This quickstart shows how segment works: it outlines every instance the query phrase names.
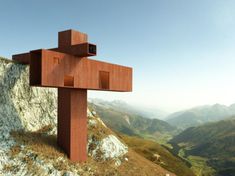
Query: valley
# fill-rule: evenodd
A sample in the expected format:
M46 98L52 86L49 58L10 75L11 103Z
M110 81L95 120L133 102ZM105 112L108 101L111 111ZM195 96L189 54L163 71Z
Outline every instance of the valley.
M169 141L173 147L173 152L179 155L191 163L195 172L199 173L202 175L212 175L229 176L235 174L235 168L234 170L235 162L235 130L234 132L235 126L235 118L233 117L227 119L216 122L209 123L196 127L192 127L187 129ZM203 171L199 171L202 169L203 167Z
M141 115L133 109L129 111L126 104L124 111L121 105L115 106L112 102L106 103L105 107L100 104L93 102L88 105L94 109L108 127L114 130L124 142L128 144L132 149L149 160L160 165L168 170L173 172L181 176L185 175L208 176L229 176L235 175L235 154L235 117L230 117L234 114L233 105L229 106L229 107L217 104L215 105L198 107L182 112L177 112L169 116L166 121L155 119L146 118L143 114Z
M177 128L173 126L162 120L157 119L153 119L147 118L130 108L126 108L129 106L125 106L124 110L122 105L115 105L111 102L106 102L102 104L100 103L101 99L99 103L93 102L88 104L91 109L94 109L108 127L117 132L118 132L131 136L136 136L157 141L162 144L166 144L166 140L167 142L171 138L173 134L178 133L178 132Z

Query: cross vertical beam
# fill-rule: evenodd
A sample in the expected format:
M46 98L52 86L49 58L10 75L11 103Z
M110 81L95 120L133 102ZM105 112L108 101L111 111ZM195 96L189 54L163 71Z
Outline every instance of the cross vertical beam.
M58 91L58 128L57 141L59 146L68 154L69 158L73 161L86 161L87 155L87 90L83 89L77 89L59 88Z
M67 153L69 158L73 161L77 161L81 162L86 161L87 157L87 89L76 89L62 88L58 88L58 115L57 142L60 147ZM58 50L65 50L73 45L82 43L87 42L87 36L86 34L71 30L66 30L68 31L63 31L58 33Z

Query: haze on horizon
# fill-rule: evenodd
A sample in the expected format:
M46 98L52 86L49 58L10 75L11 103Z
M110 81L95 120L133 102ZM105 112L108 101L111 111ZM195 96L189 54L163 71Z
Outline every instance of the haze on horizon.
M229 105L235 102L235 10L235 1L206 0L190 1L186 0L170 1L161 0L115 1L102 0L98 2L84 1L57 1L53 0L45 2L25 0L21 1L6 1L1 3L0 10L1 27L0 32L1 39L0 56L11 58L12 54L20 53L34 49L54 47L57 43L57 32L71 28L90 34L89 42L97 44L98 50L97 59L134 67L133 93L97 92L90 91L88 96L110 100L121 99L131 104L140 105L147 107L164 109L171 112L200 105L219 103Z

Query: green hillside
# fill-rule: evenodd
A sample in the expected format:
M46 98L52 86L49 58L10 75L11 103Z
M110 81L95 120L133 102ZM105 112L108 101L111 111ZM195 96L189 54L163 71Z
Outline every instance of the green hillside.
M141 138L123 135L118 136L127 143L129 147L130 147L139 154L143 156L149 160L174 173L179 176L191 176L195 175L193 173L186 164L186 163L182 161L179 157L173 155L166 149L157 143L152 141L143 139Z
M127 107L123 112L121 106L117 107L113 105L106 103L104 105L100 104L89 103L89 109L94 110L97 114L104 122L108 127L115 131L124 142L136 152L141 155L147 159L180 176L193 176L193 173L184 161L177 156L175 156L164 147L154 141L164 140L163 138L171 138L173 133L178 130L176 128L170 125L166 122L158 119L151 119L145 118L132 109L129 111ZM153 140L147 140L151 138ZM169 139L164 139L166 141Z
M218 122L208 123L204 125L196 127L192 127L187 129L178 135L173 138L170 142L174 147L175 151L183 157L189 159L193 156L198 156L205 159L207 165L212 168L216 171L215 175L224 176L229 176L235 175L235 117L224 120Z
M132 112L132 111L128 112L126 109L123 113L123 111L118 109L119 108L111 107L104 107L99 105L99 106L92 103L89 103L89 108L94 109L108 127L109 127L113 130L127 135L136 136L140 136L144 138L147 138L154 139L161 142L161 141L165 141L169 138L171 138L171 136L176 130L176 128L170 125L166 122L158 119L151 119L145 118L142 116Z

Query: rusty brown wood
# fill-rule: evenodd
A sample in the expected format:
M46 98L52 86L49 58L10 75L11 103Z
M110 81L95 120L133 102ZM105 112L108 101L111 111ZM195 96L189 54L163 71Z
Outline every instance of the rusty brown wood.
M30 53L24 53L20 54L17 54L12 56L13 61L17 62L18 63L25 64L29 64L30 62Z
M70 29L71 30L68 30L62 31L58 33L58 47L61 48L62 48L73 45L84 43L88 41L88 37L87 34L80 32Z
M69 157L71 161L77 161L81 162L86 161L87 157L87 89L74 89L58 88L58 134L57 138L59 146L63 148ZM82 33L71 30L59 32L58 41L58 48L62 51L67 51L69 46L81 44L87 42L87 35ZM65 86L69 86L74 85L74 76L69 74L63 76L65 77L62 80ZM61 58L57 57L59 58L54 59L53 57L53 62L58 66L63 70L70 69L71 66L65 65L62 68L61 64L62 64ZM69 104L69 106L64 106L65 104ZM62 75L60 71L58 75ZM63 123L66 123L65 128Z
M49 50L65 53L79 57L95 56L96 54L96 45L89 43L82 43L74 45L73 45L62 48L53 48Z
M132 91L132 68L90 59L86 57L96 55L96 45L87 42L87 34L72 30L59 32L58 39L58 48L35 50L28 53L13 55L13 60L25 64L30 64L30 86L49 87L58 87L58 133L57 138L58 144L67 154L72 161L85 161L87 157L86 151L87 143L87 90L93 90L114 91L127 92Z
M54 87L58 87L77 88L93 90L118 91L123 91L127 92L132 90L132 68L108 63L80 57L77 57L62 53L48 50L39 50L31 52L31 57L30 66L31 70L30 79L31 86ZM105 84L109 84L109 88L104 89L100 86L100 82L108 82ZM65 84L67 77L73 78L73 84ZM104 78L100 73L104 72L109 75L109 79ZM34 71L32 68L39 69L39 62L41 66L41 71Z
M59 88L58 91L58 132L57 137L58 143L64 150L72 161L86 161L87 155L87 89L77 89Z

